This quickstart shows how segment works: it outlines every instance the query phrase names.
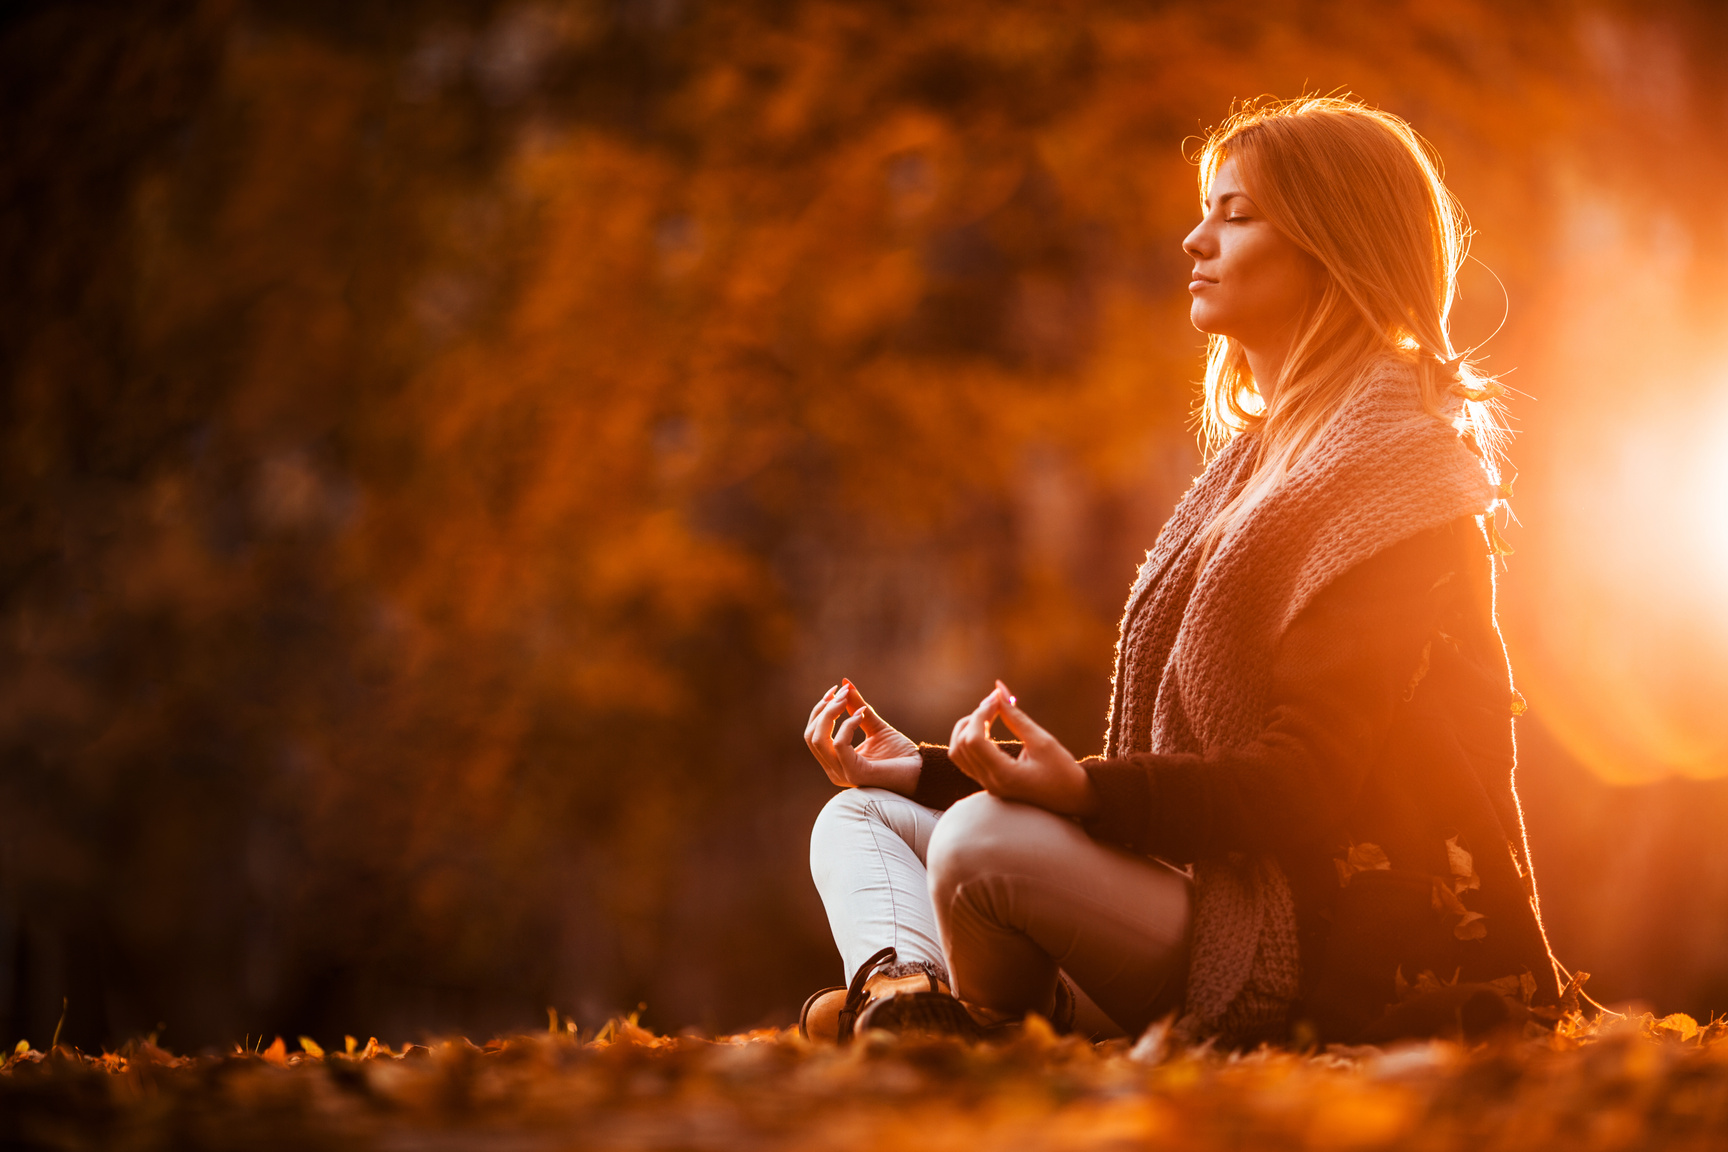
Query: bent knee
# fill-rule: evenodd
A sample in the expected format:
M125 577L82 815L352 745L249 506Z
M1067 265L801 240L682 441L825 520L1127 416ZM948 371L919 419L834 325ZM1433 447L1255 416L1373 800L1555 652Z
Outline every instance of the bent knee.
M1051 833L1066 823L1062 818L1040 808L979 792L960 800L945 813L933 832L928 855L932 891L951 891L966 882L988 876L1020 871L1046 853Z
M868 787L843 788L825 803L816 820L816 827L865 816L881 816L880 804L885 800L900 799L897 794L883 789Z
M811 830L812 866L816 867L825 854L825 850L846 836L848 827L860 819L886 821L881 805L886 800L898 799L896 794L878 788L859 787L844 789L830 798L818 814Z

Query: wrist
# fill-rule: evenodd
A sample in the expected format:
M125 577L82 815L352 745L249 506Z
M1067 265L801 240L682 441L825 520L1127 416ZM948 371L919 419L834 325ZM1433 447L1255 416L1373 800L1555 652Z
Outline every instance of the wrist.
M922 762L918 755L908 757L900 757L867 763L865 770L853 780L854 786L880 788L909 796L916 788L921 774Z
M1065 773L1066 778L1062 791L1060 812L1065 815L1083 818L1095 815L1100 805L1100 797L1087 772L1077 762L1070 760Z
M1100 807L1100 797L1091 780L1090 775L1076 765L1077 780L1074 795L1074 807L1069 814L1081 818L1088 818L1096 815Z

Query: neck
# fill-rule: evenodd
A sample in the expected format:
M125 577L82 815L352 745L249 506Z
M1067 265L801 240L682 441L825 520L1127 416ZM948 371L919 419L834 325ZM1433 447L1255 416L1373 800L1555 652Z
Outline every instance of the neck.
M1261 331L1254 334L1253 342L1239 339L1257 388L1268 411L1279 387L1281 375L1302 324L1303 316L1299 315L1288 319L1282 324L1264 326Z
M1279 377L1288 353L1288 342L1275 348L1269 348L1263 345L1257 348L1244 347L1244 352L1257 389L1268 411L1271 407L1279 382Z

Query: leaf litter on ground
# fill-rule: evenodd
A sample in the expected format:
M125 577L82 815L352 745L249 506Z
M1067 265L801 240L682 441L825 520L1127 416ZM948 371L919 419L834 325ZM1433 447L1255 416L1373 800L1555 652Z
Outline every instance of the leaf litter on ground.
M504 1149L861 1150L1302 1149L1530 1150L1715 1149L1728 1146L1728 1021L1569 1015L1555 1032L1465 1045L1441 1040L1390 1047L1232 1053L1175 1044L1157 1024L1135 1043L1058 1037L1037 1017L1011 1041L987 1044L869 1034L846 1049L812 1045L787 1029L714 1037L657 1035L625 1017L586 1039L554 1016L549 1031L476 1043L459 1038L395 1047L348 1038L343 1051L279 1038L221 1055L177 1056L147 1040L95 1055L62 1045L44 1054L22 1043L0 1064L0 1146L38 1149Z

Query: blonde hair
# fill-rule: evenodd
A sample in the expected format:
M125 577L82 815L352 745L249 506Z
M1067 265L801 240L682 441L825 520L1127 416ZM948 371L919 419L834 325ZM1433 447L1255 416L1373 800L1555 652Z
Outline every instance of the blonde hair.
M1452 345L1448 323L1470 234L1464 214L1442 179L1437 155L1405 120L1347 98L1308 96L1288 101L1250 102L1208 137L1198 157L1202 211L1219 168L1228 160L1266 219L1314 260L1322 277L1267 405L1240 343L1226 336L1210 336L1200 420L1209 458L1237 435L1257 428L1261 438L1254 470L1243 490L1204 531L1208 552L1283 479L1359 389L1376 362L1393 355L1415 367L1423 404L1434 416L1451 421L1499 481L1495 462L1506 437L1497 402L1501 387L1475 369Z

